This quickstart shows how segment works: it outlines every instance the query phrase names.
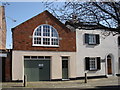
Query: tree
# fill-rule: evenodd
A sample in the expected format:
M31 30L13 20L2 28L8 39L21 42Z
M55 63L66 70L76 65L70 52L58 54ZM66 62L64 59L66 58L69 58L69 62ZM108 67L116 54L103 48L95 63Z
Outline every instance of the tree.
M85 28L86 25L96 26L101 28L105 28L104 29L113 33L116 34L120 33L120 1L118 2L66 2L57 4L57 3L46 2L45 4L49 11L50 10L53 14L54 15L60 20L60 21L69 23L71 25L75 28ZM97 27L94 27L90 29L94 29Z

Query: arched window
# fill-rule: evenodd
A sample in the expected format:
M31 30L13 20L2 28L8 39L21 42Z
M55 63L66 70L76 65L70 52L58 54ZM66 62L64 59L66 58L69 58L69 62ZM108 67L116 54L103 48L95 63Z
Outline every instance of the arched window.
M49 25L44 24L39 26L34 30L33 35L33 46L59 46L59 38L57 30L53 27Z

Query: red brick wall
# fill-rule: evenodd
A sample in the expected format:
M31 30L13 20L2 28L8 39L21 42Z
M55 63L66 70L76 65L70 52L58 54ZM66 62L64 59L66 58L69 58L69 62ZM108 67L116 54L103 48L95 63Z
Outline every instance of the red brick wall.
M8 51L7 54L7 56L5 60L5 81L11 81L12 79L12 51Z
M13 49L16 50L33 50L54 51L76 51L76 33L71 31L67 28L54 17L48 12L46 11L36 16L21 24L16 27L12 30L13 34ZM38 26L42 24L48 24L54 27L58 32L59 36L62 39L59 42L60 46L59 44L59 47L46 47L36 46L32 46L32 37L34 29Z
M12 50L2 50L3 55L4 54L7 54L7 57L0 57L1 70L3 71L0 71L2 74L2 82L9 81L13 80L12 79Z

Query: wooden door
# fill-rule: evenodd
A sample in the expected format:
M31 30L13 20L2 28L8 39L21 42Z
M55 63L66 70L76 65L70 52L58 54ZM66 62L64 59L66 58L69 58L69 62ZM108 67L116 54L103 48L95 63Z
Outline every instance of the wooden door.
M108 75L111 74L112 74L112 69L111 58L108 58L107 61L107 63Z

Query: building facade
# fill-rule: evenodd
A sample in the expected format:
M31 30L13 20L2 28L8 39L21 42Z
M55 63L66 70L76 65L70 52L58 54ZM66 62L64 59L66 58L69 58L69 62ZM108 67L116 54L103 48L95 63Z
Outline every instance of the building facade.
M81 30L83 29L70 30L50 13L48 11L44 11L44 12L34 17L19 25L12 29L13 36L13 40L12 61L12 80L23 80L25 74L27 77L28 81L32 81L53 80L60 80L71 79L75 79L83 77L86 72L89 77L94 76L106 76L119 74L118 71L118 44L117 39L118 41L118 35L114 36L110 35L106 37L103 37L101 33L102 31L101 29L93 30Z
M76 77L76 36L75 38L76 34L75 32L72 32L67 28L59 21L47 11L44 11L44 12L32 18L16 27L12 29L13 35L13 40L12 67L12 80L23 80L25 74L27 77L29 82L30 81L51 80L58 80L71 78L71 79Z
M104 30L100 29L92 30L82 30L77 29L76 32L76 38L77 50L76 54L77 54L76 58L77 64L77 76L79 77L84 76L84 73L87 73L88 76L117 76L115 75L119 73L118 71L119 71L118 65L119 67L118 60L118 43L117 38L118 40L118 35L114 36L111 34L107 36L106 36L101 33L104 33Z

